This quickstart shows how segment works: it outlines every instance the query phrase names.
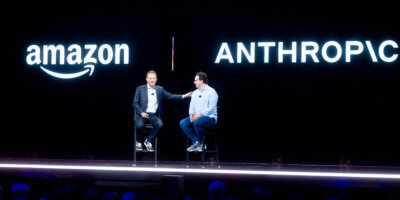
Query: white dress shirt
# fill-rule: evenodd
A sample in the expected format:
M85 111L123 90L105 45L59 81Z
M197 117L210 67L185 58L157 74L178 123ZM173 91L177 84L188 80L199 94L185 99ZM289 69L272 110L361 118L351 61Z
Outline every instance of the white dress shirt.
M153 88L149 85L147 84L148 97L148 101L147 106L146 113L156 113L158 107L157 96L156 92L155 87Z

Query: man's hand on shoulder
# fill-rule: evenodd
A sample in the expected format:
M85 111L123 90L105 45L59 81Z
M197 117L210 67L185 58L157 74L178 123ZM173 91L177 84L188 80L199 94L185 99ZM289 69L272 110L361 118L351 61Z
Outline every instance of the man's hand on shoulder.
M192 92L189 92L185 94L184 93L183 98L188 98L192 96Z

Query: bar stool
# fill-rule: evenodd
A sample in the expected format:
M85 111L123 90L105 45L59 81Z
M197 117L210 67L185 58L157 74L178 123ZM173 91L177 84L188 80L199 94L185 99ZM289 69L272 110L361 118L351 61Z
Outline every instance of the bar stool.
M207 125L207 124L203 126L204 128L204 132L202 140L203 142L204 143L202 152L200 152L201 154L201 164L202 168L204 168L205 158L205 154L208 153L216 153L217 163L218 168L221 168L220 165L219 153L217 139L216 129L216 125ZM206 140L206 135L212 136L214 141L214 148L213 150L209 150L207 149L205 144ZM186 151L186 167L189 167L189 154L192 153L198 153L196 152L190 152ZM189 139L187 136L186 141L186 146L188 147L190 146Z
M146 149L144 145L143 146L143 150L139 152L145 152L154 153L154 166L157 167L158 159L157 161L158 147L158 139L156 135L154 142L154 152L151 152ZM134 156L133 161L134 159L134 163L132 166L136 167L136 160L137 154L136 145L137 139L136 141L137 129L135 123L134 125ZM147 133L151 132L151 130L155 127L151 124L146 122L145 127L142 131L142 133Z

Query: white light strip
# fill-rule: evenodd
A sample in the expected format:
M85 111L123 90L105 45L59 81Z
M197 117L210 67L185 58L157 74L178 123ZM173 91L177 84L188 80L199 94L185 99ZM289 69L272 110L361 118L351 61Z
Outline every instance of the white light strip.
M105 166L95 166L73 165L60 165L30 164L0 164L0 169L50 169L73 170L100 171L132 172L140 172L163 173L174 173L209 174L246 175L259 175L282 176L291 176L314 177L320 177L349 178L354 178L377 179L385 179L400 180L400 173L366 173L336 172L320 172L298 171L265 170L243 170L221 169L206 169L184 168L178 168L134 167L127 167Z

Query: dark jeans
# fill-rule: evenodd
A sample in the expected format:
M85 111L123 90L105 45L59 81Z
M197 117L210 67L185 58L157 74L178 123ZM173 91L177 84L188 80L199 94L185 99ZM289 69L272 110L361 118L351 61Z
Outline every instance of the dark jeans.
M203 142L202 140L204 132L204 125L214 125L216 124L216 120L207 116L202 116L194 121L193 123L191 122L190 121L190 117L185 118L180 121L180 126L183 131L189 138L192 142L196 142L197 141L202 144Z
M162 127L163 125L163 123L159 116L155 114L148 113L149 117L149 119L145 119L147 118L140 117L135 120L135 125L137 130L137 134L136 136L137 142L142 142L142 132L145 127L146 123L149 123L153 125L154 127L151 131L147 139L149 142L152 142L154 138Z

